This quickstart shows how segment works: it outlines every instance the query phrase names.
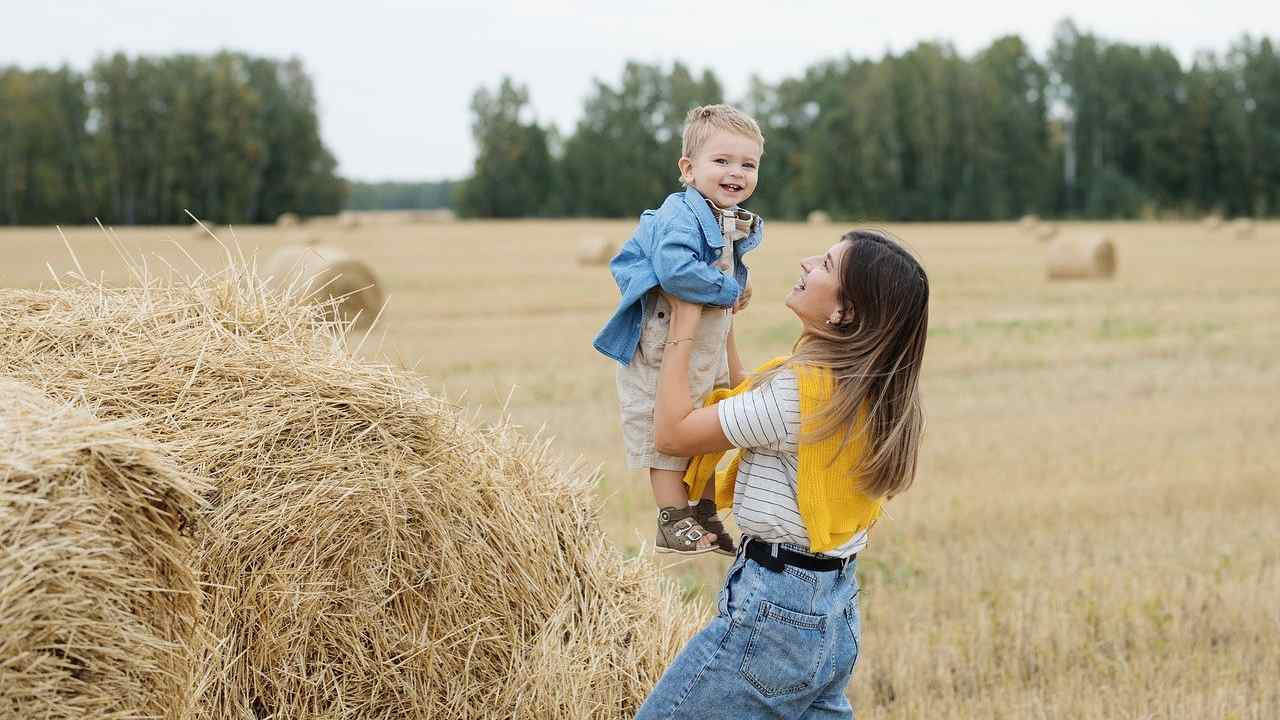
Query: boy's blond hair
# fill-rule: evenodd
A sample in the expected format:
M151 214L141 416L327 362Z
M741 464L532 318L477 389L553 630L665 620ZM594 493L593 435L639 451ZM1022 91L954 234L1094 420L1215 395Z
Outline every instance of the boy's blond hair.
M757 122L747 114L727 104L715 104L692 108L687 115L683 133L682 156L692 159L710 135L717 130L736 132L759 142L763 149L764 137Z

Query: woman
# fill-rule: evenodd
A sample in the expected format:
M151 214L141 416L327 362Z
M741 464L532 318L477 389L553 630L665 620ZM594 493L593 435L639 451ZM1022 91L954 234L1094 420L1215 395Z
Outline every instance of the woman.
M687 382L691 342L702 314L700 307L668 297L673 313L663 359L655 410L655 432L658 451L675 456L696 456L687 479L693 497L701 497L706 473L725 450L740 448L739 457L714 489L722 507L731 503L743 539L720 592L716 616L681 651L639 711L638 718L849 718L853 714L844 692L857 657L860 632L855 563L883 501L907 489L914 477L923 420L917 386L928 326L928 280L919 263L894 240L877 231L855 229L822 255L801 261L802 276L785 300L803 325L792 356L767 363L748 379L729 337L731 383L739 387L718 402L694 411Z

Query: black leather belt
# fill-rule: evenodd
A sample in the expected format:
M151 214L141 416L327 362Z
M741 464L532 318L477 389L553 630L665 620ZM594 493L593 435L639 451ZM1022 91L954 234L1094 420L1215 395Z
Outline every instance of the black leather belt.
M789 565L815 571L825 571L842 570L848 562L853 561L857 554L852 555L846 559L839 558L819 557L805 553L796 552L775 544L752 539L748 539L746 547L747 557L773 572L782 572L785 567Z

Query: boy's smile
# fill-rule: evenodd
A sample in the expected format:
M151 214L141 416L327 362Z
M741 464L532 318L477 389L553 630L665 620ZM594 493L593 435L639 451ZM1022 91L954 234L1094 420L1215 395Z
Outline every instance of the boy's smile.
M763 149L758 141L745 135L730 131L720 130L712 134L698 151L695 158L681 157L678 165L685 183L694 187L719 207L726 208L741 204L749 198L756 187L758 168Z

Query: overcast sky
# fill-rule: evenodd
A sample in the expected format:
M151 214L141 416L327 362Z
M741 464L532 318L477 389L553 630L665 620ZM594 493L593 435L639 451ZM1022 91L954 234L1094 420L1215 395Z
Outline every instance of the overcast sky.
M274 57L301 56L317 88L323 138L337 156L342 174L355 179L436 179L467 175L475 154L469 131L469 98L478 85L493 85L504 73L529 86L536 116L570 133L594 78L616 83L626 59L668 63L679 58L697 71L710 66L725 85L730 101L742 94L752 73L771 81L795 74L817 60L844 55L879 57L887 50L900 51L923 39L948 39L966 56L1003 34L1019 33L1042 59L1057 21L1069 15L1083 28L1112 39L1166 45L1187 63L1198 49L1223 50L1243 32L1280 37L1280 3L1231 0L1152 4L1094 0L1055 3L997 0L956 3L818 1L711 3L683 2L420 2L377 0L338 3L247 0L113 2L109 0L0 0L0 65L87 67L98 56L116 51L151 54L231 48Z

